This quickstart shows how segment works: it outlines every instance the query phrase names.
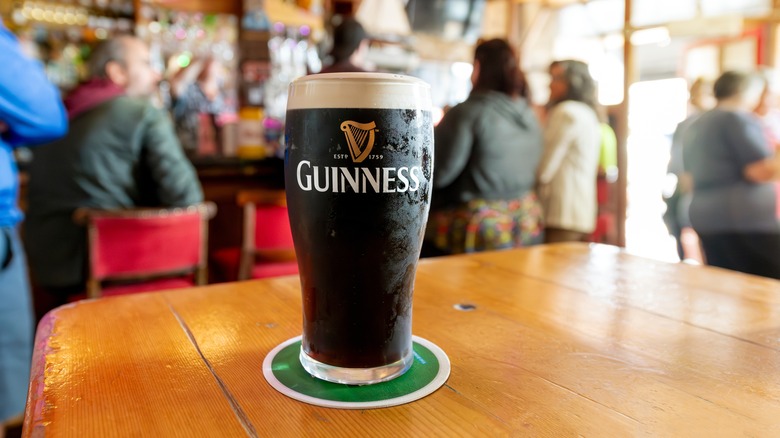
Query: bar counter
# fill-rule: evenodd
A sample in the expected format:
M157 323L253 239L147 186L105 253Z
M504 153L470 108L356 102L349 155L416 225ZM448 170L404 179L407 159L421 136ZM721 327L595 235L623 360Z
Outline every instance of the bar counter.
M200 436L666 436L780 436L780 282L714 268L666 263L630 256L615 247L580 244L556 244L525 249L421 260L414 299L414 333L440 346L451 359L452 373L444 386L423 399L395 407L369 410L345 410L317 407L290 399L273 389L264 379L261 367L266 354L282 342L301 333L301 299L298 278L291 277L207 286L201 288L86 301L62 307L49 314L39 327L23 433L25 437Z

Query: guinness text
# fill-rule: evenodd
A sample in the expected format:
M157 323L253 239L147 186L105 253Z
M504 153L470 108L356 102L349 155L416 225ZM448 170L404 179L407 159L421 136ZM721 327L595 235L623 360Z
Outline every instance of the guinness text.
M343 193L347 192L362 193L391 193L416 192L420 187L421 179L424 179L422 169L418 166L396 168L392 167L348 167L312 166L310 161L304 160L297 165L297 183L301 190L308 191Z

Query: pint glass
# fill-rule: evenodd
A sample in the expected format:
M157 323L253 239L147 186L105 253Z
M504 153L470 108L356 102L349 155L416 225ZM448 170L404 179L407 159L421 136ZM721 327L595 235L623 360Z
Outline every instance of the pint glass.
M412 300L414 279L429 209L433 167L433 133L431 115L430 87L421 80L399 75L367 73L336 73L307 76L294 81L290 86L286 120L285 178L288 208L299 268L303 302L303 331L300 362L311 375L329 381L350 384L369 384L389 380L404 373L412 365Z

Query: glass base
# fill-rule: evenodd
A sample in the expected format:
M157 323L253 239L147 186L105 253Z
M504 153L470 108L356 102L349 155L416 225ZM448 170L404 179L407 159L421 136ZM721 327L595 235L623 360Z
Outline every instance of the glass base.
M322 363L310 357L301 349L299 357L303 368L313 376L320 379L336 383L352 385L368 385L387 381L400 376L404 373L411 367L413 360L412 348L410 348L408 354L399 361L383 366L371 368L347 368L334 366Z

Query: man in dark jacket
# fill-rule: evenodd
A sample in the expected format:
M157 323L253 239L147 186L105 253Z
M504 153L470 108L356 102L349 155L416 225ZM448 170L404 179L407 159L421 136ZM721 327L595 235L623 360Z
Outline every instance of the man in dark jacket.
M37 316L63 302L69 294L82 292L85 281L86 237L85 228L74 223L71 215L79 207L103 209L124 209L142 206L187 206L202 201L202 190L193 167L183 153L168 115L154 106L149 98L157 86L159 75L151 66L148 47L140 40L130 36L121 36L104 42L95 49L89 61L90 80L74 90L65 100L70 122L70 133L62 139L35 151L30 171L29 210L26 226L26 238L31 270L35 284L40 287L35 300Z

